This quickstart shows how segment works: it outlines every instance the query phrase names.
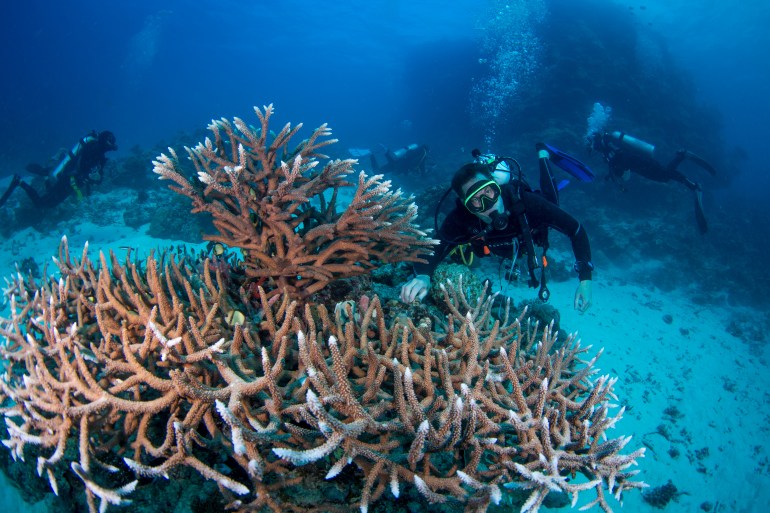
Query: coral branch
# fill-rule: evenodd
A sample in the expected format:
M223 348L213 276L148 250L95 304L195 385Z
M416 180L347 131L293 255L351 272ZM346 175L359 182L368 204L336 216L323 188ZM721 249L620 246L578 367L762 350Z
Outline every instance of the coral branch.
M416 227L417 208L410 198L403 198L401 191L391 191L389 181L382 181L382 175L370 177L361 172L351 202L340 212L336 211L336 201L327 202L328 196L336 198L341 189L353 187L346 179L356 162L352 160L334 160L318 171L318 149L334 142L326 125L319 127L293 151L288 150L289 142L301 126L287 126L270 142L268 137L272 105L262 110L254 108L262 126L256 132L241 119L213 121L209 128L215 138L186 150L195 170L197 183L188 181L175 153L159 156L154 162L154 172L162 179L174 182L173 190L190 198L193 204L193 212L209 212L218 231L207 239L241 249L246 273L256 282L267 280L265 288L271 296L283 292L304 299L337 279L365 274L386 263L423 261L435 243Z

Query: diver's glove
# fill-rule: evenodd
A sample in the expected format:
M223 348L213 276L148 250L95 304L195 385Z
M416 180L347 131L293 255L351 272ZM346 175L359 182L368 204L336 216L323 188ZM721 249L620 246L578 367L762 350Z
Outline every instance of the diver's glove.
M539 151L547 151L547 149L546 145L542 142L537 142L535 145L536 150Z

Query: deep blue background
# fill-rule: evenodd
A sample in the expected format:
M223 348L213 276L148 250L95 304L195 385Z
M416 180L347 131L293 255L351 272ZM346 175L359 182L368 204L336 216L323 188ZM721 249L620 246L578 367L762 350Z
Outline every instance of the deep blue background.
M19 172L26 162L45 159L92 128L115 130L123 153L135 145L147 147L172 140L178 132L202 128L213 117L250 116L250 106L274 102L280 121L302 122L311 127L329 121L345 147L368 146L378 142L394 146L425 140L438 152L466 152L463 141L476 145L481 135L469 109L469 90L481 73L479 45L492 25L491 14L505 7L505 2L439 1L312 2L295 0L278 2L184 1L113 3L92 1L60 2L32 0L4 5L0 50L4 70L0 86L0 176ZM767 1L753 0L743 2L678 0L639 2L607 2L603 3L628 9L637 20L639 29L664 38L677 62L694 80L699 100L719 111L724 121L724 146L742 145L750 156L735 187L745 194L768 190L764 155L768 150L770 65L765 53L770 49L770 8ZM584 4L602 17L595 0ZM613 19L606 19L607 31L613 30Z

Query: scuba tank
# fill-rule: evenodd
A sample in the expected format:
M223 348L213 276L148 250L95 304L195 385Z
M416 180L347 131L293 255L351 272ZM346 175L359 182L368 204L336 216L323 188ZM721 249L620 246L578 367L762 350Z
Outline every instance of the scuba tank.
M84 146L89 143L97 140L95 133L92 133L79 140L65 156L62 160L56 167L51 174L54 179L58 179L60 176L78 156Z
M491 167L494 166L490 171L495 181L501 186L507 184L511 181L512 174L511 167L508 161L513 160L519 168L519 174L521 174L521 169L515 159L504 157L499 157L493 154L480 154L473 159L475 163L485 164Z
M655 146L646 142L619 131L614 131L609 136L610 142L615 146L619 148L630 152L644 158L653 159L653 157Z
M495 167L495 168L492 172L492 176L499 185L505 185L511 181L512 174L509 163L502 159Z
M401 148L393 152L393 155L395 159L399 159L403 157L407 152L416 150L420 147L416 144L411 144L406 147L402 148Z

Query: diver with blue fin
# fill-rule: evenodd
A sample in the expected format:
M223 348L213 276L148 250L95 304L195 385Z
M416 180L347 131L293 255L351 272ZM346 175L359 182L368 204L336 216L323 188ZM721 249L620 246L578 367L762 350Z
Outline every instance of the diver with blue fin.
M591 251L587 234L581 223L559 207L559 190L550 167L549 151L543 143L537 143L540 174L540 190L533 190L523 178L521 167L516 159L473 151L474 161L461 167L453 176L451 187L447 189L436 208L434 215L435 232L440 243L426 263L414 264L415 276L402 285L400 299L407 304L424 298L429 291L433 271L456 247L469 246L475 256L483 257L495 255L510 263L504 279L511 281L517 279L517 257L525 257L529 276L528 285L538 289L538 298L545 302L551 297L546 282L548 235L549 228L555 229L570 239L575 257L574 270L580 280L574 298L574 307L583 313L592 305L592 272ZM453 190L456 195L455 207L438 228L438 213L444 200ZM542 254L536 254L536 247L542 247Z
M58 205L73 194L79 200L89 193L92 185L102 183L104 167L107 161L105 152L118 150L115 135L109 131L103 131L99 133L92 131L76 143L71 150L67 151L53 170L48 169L37 164L31 164L26 167L27 171L45 178L45 189L43 193L39 193L36 189L22 179L18 174L14 175L8 188L0 198L0 208L4 205L17 187L22 187L36 208L50 208Z
M590 167L571 155L564 152L547 143L544 143L545 148L549 153L551 162L558 167L567 172L580 181L585 182L591 182L595 179L595 175Z
M708 225L703 211L701 186L696 182L690 179L676 168L686 159L691 161L705 170L712 176L716 176L717 171L709 162L688 150L680 149L667 164L661 164L655 157L655 146L646 142L619 131L612 132L595 132L590 139L590 149L597 151L602 154L609 167L608 179L622 185L622 181L628 180L632 172L650 180L663 183L671 181L679 182L683 184L694 193L694 201L696 221L701 234L705 234L708 230Z

